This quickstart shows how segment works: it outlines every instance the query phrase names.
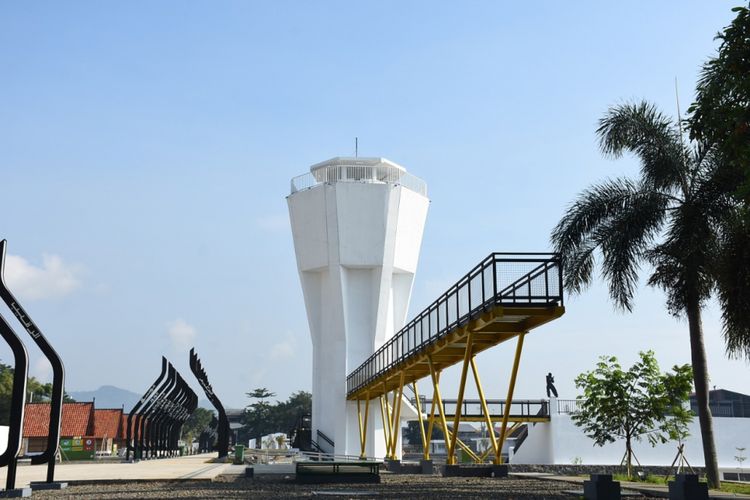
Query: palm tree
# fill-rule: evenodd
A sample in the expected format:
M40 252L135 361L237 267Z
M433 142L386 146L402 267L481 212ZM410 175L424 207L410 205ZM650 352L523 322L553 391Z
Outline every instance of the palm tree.
M699 143L685 144L674 123L650 103L615 105L601 120L597 130L602 154L616 158L628 151L640 160L640 178L634 180L623 178L605 181L582 192L554 229L551 238L564 263L566 289L573 293L580 293L591 283L596 258L600 255L602 275L607 282L611 298L619 308L630 312L641 266L647 264L654 269L647 282L666 291L668 311L674 315L687 316L695 387L708 483L718 487L719 479L711 416L708 404L708 376L701 318L702 307L716 288L714 261L721 248L723 218L734 209L733 202L714 178L719 164L712 150Z

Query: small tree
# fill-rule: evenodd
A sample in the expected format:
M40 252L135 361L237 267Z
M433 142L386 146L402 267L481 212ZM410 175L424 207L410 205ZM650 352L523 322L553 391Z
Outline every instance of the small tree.
M689 365L673 366L673 373L662 374L652 351L640 352L640 360L627 370L623 370L616 357L602 356L595 370L581 374L575 379L576 386L584 391L583 398L579 398L579 411L570 418L599 446L614 442L618 439L624 439L626 448L623 461L627 463L627 475L632 478L633 440L639 441L646 437L652 446L685 436L688 423L692 420L692 414L684 404L688 399L691 388L692 370Z

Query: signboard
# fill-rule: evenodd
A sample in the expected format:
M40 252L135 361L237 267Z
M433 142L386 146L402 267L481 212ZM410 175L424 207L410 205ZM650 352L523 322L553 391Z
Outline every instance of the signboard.
M95 441L93 437L65 438L60 440L60 451L62 460L93 460L95 455Z

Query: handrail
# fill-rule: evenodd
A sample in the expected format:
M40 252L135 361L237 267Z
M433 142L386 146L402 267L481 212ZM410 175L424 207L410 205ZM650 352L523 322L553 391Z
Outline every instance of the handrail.
M330 438L324 433L320 430L318 428L317 432L317 436L321 438L328 443L331 447L335 447L334 441Z
M546 417L550 416L549 400L545 399L513 399L510 403L510 415L514 417ZM466 417L473 416L484 416L484 412L482 408L482 401L479 399L463 399L461 406L461 415ZM498 417L503 415L508 400L502 399L486 399L485 402L487 406L490 417ZM447 416L455 414L457 400L453 399L442 400L445 415ZM429 400L424 396L420 394L420 401L423 408L429 407ZM415 398L411 398L412 404L415 404Z
M497 306L544 307L563 304L562 268L559 254L543 253L521 253L515 254L494 252L484 259L406 325L347 377L347 394L354 392L367 384L383 372L391 369L412 355L446 335L455 328L466 324L491 308Z
M331 165L317 169L313 172L302 174L291 179L290 194L315 187L324 184L331 184L341 182L375 183L401 185L423 196L427 196L427 187L425 181L399 168L386 165Z

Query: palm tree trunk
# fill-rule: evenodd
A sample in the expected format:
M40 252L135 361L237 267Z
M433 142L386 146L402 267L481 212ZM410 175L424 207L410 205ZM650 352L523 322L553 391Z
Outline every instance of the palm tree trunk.
M687 314L689 327L691 348L691 355L699 421L701 433L706 472L709 486L713 488L719 488L719 476L711 413L708 402L708 372L703 338L700 303L697 299L690 297L687 301Z

